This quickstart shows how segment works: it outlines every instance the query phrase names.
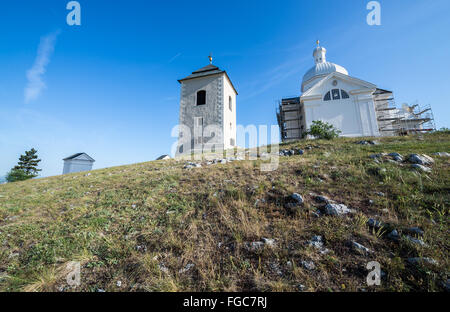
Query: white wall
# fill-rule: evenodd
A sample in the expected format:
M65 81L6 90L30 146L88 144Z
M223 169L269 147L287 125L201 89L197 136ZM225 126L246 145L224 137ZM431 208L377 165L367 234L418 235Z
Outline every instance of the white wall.
M362 136L379 136L378 126L376 120L375 109L372 94L374 90L362 86L339 78L332 78L321 85L316 87L308 97L302 98L304 103L306 127L309 128L314 120L321 120L331 124L342 131L341 136L355 137ZM349 94L350 98L337 100L323 101L325 94L333 89L341 89L345 91ZM332 83L336 79L338 83L335 87Z
M182 81L181 85L180 108L180 125L184 125L190 129L190 133L188 134L183 133L184 138L181 138L180 141L185 140L187 135L194 139L194 121L196 117L203 117L203 129L209 125L219 125L219 130L223 133L218 133L213 139L215 143L224 144L223 131L223 74L209 76ZM197 92L201 90L206 90L206 104L198 106L196 104L196 100ZM190 146L184 146L183 153L187 153L190 149ZM202 149L202 144L195 145L194 149ZM177 151L177 155L179 155L180 151L178 146Z
M79 172L88 171L92 170L93 162L84 160L71 159L73 160L68 160L64 161L64 165L63 174Z
M230 139L234 140L235 147L236 145L236 107L237 109L236 100L236 93L230 82L225 75L223 80L224 84L223 92L224 91L223 101L224 105L223 104L224 128L223 132L224 134L224 148L226 149L234 147L230 143ZM232 100L232 110L229 109L229 96Z

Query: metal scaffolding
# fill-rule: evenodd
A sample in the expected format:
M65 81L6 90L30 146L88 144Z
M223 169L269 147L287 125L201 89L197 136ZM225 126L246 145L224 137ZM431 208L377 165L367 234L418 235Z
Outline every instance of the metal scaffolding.
M300 101L300 97L287 97L289 98L284 98L278 103L278 107L276 111L280 132L282 142L286 142L303 139L304 125L303 108Z
M418 103L411 105L403 104L401 108L396 107L394 99L393 92L381 89L377 89L375 93L373 94L374 98L375 107L380 134L384 136L406 135L434 131L435 129L434 118L432 110L430 105L421 105Z

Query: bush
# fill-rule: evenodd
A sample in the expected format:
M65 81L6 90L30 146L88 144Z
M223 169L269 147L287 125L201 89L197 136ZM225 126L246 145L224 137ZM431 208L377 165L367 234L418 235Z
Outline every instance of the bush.
M25 171L18 169L13 169L7 174L6 179L6 181L11 183L12 182L22 181L30 179L34 177L34 175L30 175L25 172Z
M330 140L334 138L337 138L341 132L341 131L337 129L332 125L326 122L324 122L319 120L317 121L313 121L311 127L306 131L305 135L310 135L318 139L325 139Z
M437 132L447 134L449 134L450 133L450 129L446 127L443 127L436 131Z

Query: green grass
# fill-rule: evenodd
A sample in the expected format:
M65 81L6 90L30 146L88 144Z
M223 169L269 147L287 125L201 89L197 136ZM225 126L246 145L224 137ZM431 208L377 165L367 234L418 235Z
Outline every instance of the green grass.
M260 161L243 161L184 170L184 161L158 161L92 171L90 175L80 173L0 185L0 291L57 291L62 285L68 291L190 291L297 291L300 283L310 291L442 291L442 281L448 278L450 175L448 158L435 157L432 173L417 173L408 166L385 162L376 165L368 156L375 153L388 152L429 154L450 151L450 134L440 132L419 137L396 137L379 139L380 145L361 146L353 143L359 140L342 138L330 141L303 141L282 145L281 149L294 147L319 146L307 151L303 156L281 157L278 170L271 172L260 172ZM309 193L325 195L356 210L355 214L345 217L314 217L311 213L319 206ZM424 240L428 247L418 247L406 241L392 242L385 237L393 227L400 230L417 225L425 230ZM380 287L366 286L366 263L377 260L386 274ZM288 214L283 207L283 199L293 192L301 193L306 201L297 215ZM81 264L81 285L71 288L66 285L67 264L78 260ZM306 244L313 235L321 235L330 253L324 256ZM407 257L433 257L439 264L429 267L413 267L406 262ZM260 240L264 237L275 239L277 245L257 250L248 249L246 243ZM348 241L357 241L375 252L368 255L358 254L348 246ZM365 225L370 216L388 224L387 228L375 231ZM300 265L301 260L314 261L316 268L311 272ZM179 273L188 264L195 264L188 272ZM374 192L383 192L386 196L377 196Z

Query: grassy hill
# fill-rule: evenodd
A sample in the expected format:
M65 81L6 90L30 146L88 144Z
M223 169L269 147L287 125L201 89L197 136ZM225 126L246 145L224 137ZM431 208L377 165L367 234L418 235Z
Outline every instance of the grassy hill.
M0 291L330 291L442 291L449 276L449 244L450 158L433 156L434 152L450 152L450 134L436 133L417 137L380 138L377 145L355 145L359 139L339 139L332 141L303 141L281 146L281 149L303 148L304 154L281 158L278 171L260 172L260 160L248 160L184 169L185 161L158 161L15 183L0 185ZM434 158L431 172L416 171L405 159L411 153L426 154ZM354 212L341 216L326 216L324 205L316 195L323 195L339 204L344 204ZM381 265L382 279L380 286L366 286L366 263L377 260ZM72 288L66 284L67 264L78 260L81 264L81 285ZM384 155L372 160L370 154L398 152L404 156L405 162L397 162ZM301 205L289 206L293 192L300 194L305 202ZM323 246L314 243L313 236L321 236ZM398 239L390 235L394 229L399 233ZM369 249L359 248L355 242Z

